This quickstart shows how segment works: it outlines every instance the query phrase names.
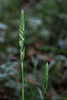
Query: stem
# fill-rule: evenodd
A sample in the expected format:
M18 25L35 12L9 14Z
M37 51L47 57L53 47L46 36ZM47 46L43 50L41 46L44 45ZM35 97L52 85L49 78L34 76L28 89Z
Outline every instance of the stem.
M23 69L23 61L21 61L21 65L22 75L22 100L24 100L24 80Z
M21 65L21 69L22 77L22 100L24 100L24 82L23 69L23 64L25 51L24 44L25 39L24 36L24 31L25 27L24 20L24 11L23 10L21 11L20 20L19 33L19 40L20 52Z
M23 57L22 53L22 50L20 50L20 54L21 60L21 67L22 79L22 100L24 100L24 79L23 68L23 62L22 55Z

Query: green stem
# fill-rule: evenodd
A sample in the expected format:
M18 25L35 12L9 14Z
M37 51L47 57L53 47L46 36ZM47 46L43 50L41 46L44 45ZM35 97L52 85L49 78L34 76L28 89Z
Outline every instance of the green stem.
M24 11L23 10L21 11L20 20L19 33L19 40L20 52L21 65L21 69L22 77L22 100L24 100L24 82L23 69L23 64L25 52L24 43L25 40L24 35L25 24L24 23Z
M24 100L24 80L23 69L23 62L21 60L21 64L22 76L22 100Z
M24 100L24 79L23 68L23 62L22 55L23 57L22 52L22 50L20 50L20 55L21 59L20 57L21 61L21 67L22 79L22 100Z

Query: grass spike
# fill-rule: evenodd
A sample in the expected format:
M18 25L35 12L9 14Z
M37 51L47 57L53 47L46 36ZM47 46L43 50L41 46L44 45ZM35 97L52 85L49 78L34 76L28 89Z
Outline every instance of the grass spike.
M24 11L22 9L20 16L20 20L19 33L19 41L20 53L21 66L22 78L22 100L24 100L24 81L23 68L23 64L25 52L25 48L24 43L25 42L24 33L25 26L24 19Z
M48 63L46 63L45 70L44 69L44 73L43 86L44 96L44 100L46 100L46 96L48 83Z

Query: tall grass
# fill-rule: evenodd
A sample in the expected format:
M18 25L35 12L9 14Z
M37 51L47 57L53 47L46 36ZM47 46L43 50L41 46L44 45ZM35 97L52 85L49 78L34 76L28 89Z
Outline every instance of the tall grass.
M19 42L20 50L20 54L21 66L22 78L22 100L24 100L24 81L23 68L23 64L25 52L24 41L25 41L24 34L25 25L24 22L24 11L23 10L21 11L20 20L19 33Z
M21 67L22 71L21 69L22 73L22 100L24 100L24 79L23 68L23 64L25 52L24 41L25 43L24 31L25 27L24 18L24 11L23 10L21 11L20 20L19 33L19 39L20 53L20 57L21 63ZM44 71L45 69L44 74L43 85L44 99L45 100L46 100L47 87L48 83L48 64L47 62L45 67Z

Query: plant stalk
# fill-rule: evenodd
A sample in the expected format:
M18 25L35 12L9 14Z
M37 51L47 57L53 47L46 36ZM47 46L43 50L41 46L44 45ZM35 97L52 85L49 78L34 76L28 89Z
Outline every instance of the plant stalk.
M22 100L24 100L24 79L23 68L23 62L21 62L21 66L22 74Z
M21 66L22 79L22 100L24 100L24 77L23 68L23 64L25 53L25 48L24 44L25 40L24 32L25 28L24 17L24 11L22 10L20 15L20 19L19 32L19 41L20 53Z

